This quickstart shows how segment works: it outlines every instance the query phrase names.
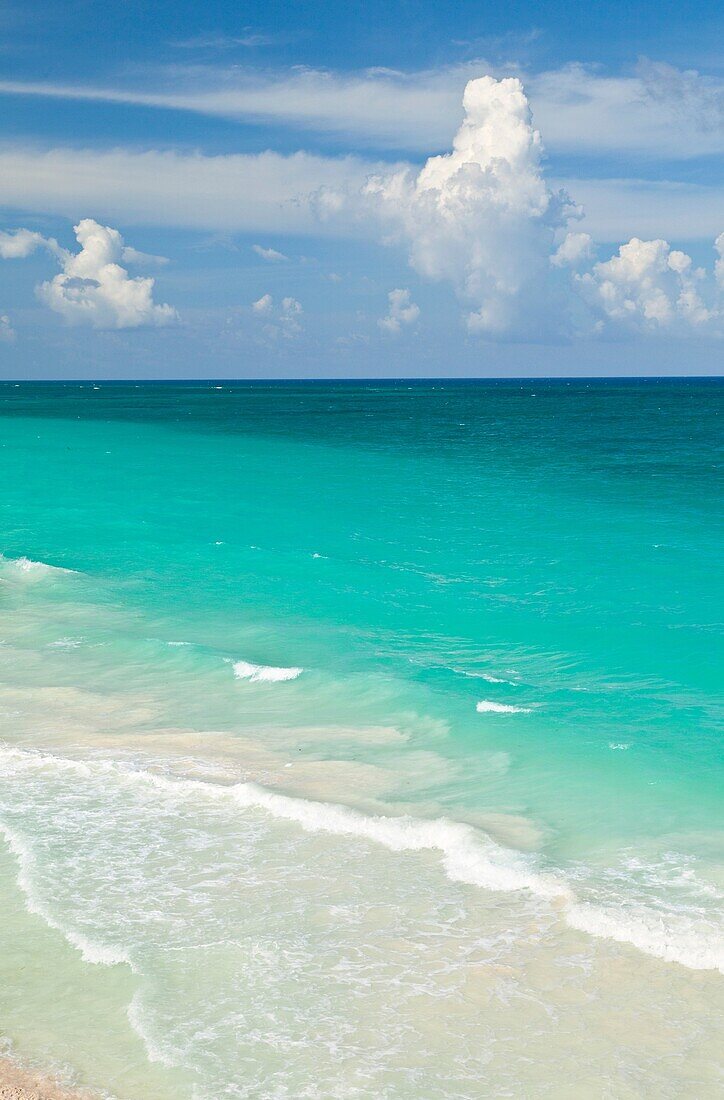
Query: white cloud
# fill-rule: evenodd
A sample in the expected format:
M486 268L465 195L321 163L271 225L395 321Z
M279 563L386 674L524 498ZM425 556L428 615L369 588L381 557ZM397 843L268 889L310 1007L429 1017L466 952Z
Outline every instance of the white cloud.
M0 343L9 343L14 342L16 335L9 316L3 313L0 317Z
M303 313L303 309L299 301L292 297L284 297L279 305L275 305L272 295L268 293L252 303L252 310L258 315L266 319L268 323L263 327L266 335L274 338L280 336L290 339L301 333L302 329L300 319Z
M259 314L270 314L273 308L273 299L271 295L267 293L257 300L253 302L252 309Z
M632 326L648 331L714 332L720 327L722 309L713 280L667 243L668 231L653 232L650 225L666 211L683 237L721 231L721 189L620 180L572 182L573 194L592 195L599 206L583 222L588 233L569 228L581 213L564 192L544 178L542 142L519 79L483 77L468 82L464 97L464 117L448 154L430 157L419 171L409 165L376 165L358 158L265 154L221 157L182 154L56 150L46 153L0 150L0 203L63 214L90 195L138 220L216 229L378 236L387 243L406 247L412 267L425 278L450 282L465 307L471 333L533 339L564 336L595 324ZM41 246L55 253L64 271L38 290L46 302L69 318L112 327L168 321L175 311L152 303L152 279L132 279L120 264L143 255L126 251L116 231L88 222L105 240L104 278L74 270L86 247L76 257L29 230L0 235L0 255L20 257ZM277 305L267 294L254 305L269 334L292 336L299 332L302 307L291 297ZM629 206L642 214L643 228L615 236L632 239L613 258L593 266L593 236L611 242L613 229L633 219ZM724 285L724 237L718 237L716 277ZM267 260L283 255L256 244L255 252ZM601 236L593 231L597 221L608 230ZM394 99L386 108L394 116Z
M576 268L592 258L595 252L592 238L588 233L576 232L568 232L551 259L551 263L557 267L569 267Z
M576 212L565 194L554 194L545 183L541 167L542 145L539 133L532 127L529 106L520 81L511 77L498 82L489 76L468 82L464 96L465 118L453 141L453 152L430 158L417 175L407 169L370 179L363 192L370 209L380 220L389 241L406 244L413 268L426 278L450 280L460 298L470 306L467 322L471 331L492 334L540 329L552 315L550 299L552 291L549 258L554 248L555 234Z
M270 262L288 261L288 257L284 254L272 248L265 248L255 243L252 247L253 251L264 260Z
M578 278L585 298L605 317L623 326L651 332L667 331L685 333L698 330L718 331L724 314L716 299L713 285L703 269L694 267L690 256L678 250L672 250L668 242L662 240L644 241L634 238L619 248L618 253L606 262L596 264L592 271Z
M54 239L43 237L40 233L24 229L19 229L9 232L0 231L0 259L22 259L26 258L39 249L43 248L58 256L62 251Z
M673 237L682 241L709 241L720 232L724 205L724 187L638 179L579 179L567 177L550 180L552 188L562 186L572 194L585 211L579 227L589 232L596 241L614 244L637 235L643 238Z
M0 148L0 205L36 213L78 219L79 212L92 207L105 220L137 225L169 226L223 233L258 232L306 234L325 232L317 219L312 199L321 187L336 189L361 188L369 174L381 169L380 163L352 157L319 157L300 152L286 156L272 152L217 156L172 152L116 150L105 152L60 147L46 151ZM337 236L360 231L353 226L334 226Z
M103 226L92 219L83 219L74 228L80 251L73 253L59 247L55 241L23 229L0 237L0 255L4 258L23 258L38 248L45 247L56 257L62 269L61 273L36 287L38 298L72 324L86 324L98 329L122 329L150 325L165 325L177 319L176 311L170 306L156 304L153 300L154 279L147 277L131 277L118 261L128 258L129 250L135 262L149 258L125 247L121 234L115 229Z
M168 44L175 48L192 50L197 49L210 49L225 50L237 47L252 48L271 45L277 40L272 36L255 32L249 29L248 33L241 36L229 36L217 34L206 34L182 40L173 40Z
M328 193L360 190L369 176L390 171L390 166L355 157L320 157L302 153L285 156L273 153L209 156L198 154L118 149L107 152L62 147L45 151L0 147L0 205L23 211L77 220L82 210L93 209L98 217L112 224L165 226L219 233L332 234L338 237L366 236L368 229L352 219L337 218L320 223L316 216L314 198L321 189ZM640 180L555 178L550 181L551 190L567 189L586 210L581 226L598 241L616 243L632 236L708 240L720 233L724 187Z
M182 69L174 66L172 90L110 88L30 82L0 81L0 94L125 103L185 111L261 123L275 122L355 139L354 143L419 151L443 144L460 115L459 90L467 78L480 72L480 62L447 69L407 74L377 68L359 73L339 73L301 68L272 74L195 67L185 75ZM395 111L390 111L390 102L395 102Z
M124 246L121 253L121 257L124 262L132 265L145 266L163 266L167 265L169 261L167 257L146 253L129 246Z
M483 73L499 76L515 75L524 79L530 95L536 125L542 128L551 151L580 154L633 153L638 157L686 158L724 153L724 81L645 60L632 75L609 75L594 67L577 64L542 73L525 72L512 66L498 69L479 59L447 67L406 73L378 68L355 72L337 72L298 68L274 73L199 67L158 72L154 89L131 89L0 81L0 93L128 103L214 115L248 122L275 123L331 134L358 146L393 148L417 153L443 148L460 119L459 89L466 81Z
M681 159L724 153L724 111L724 81L705 77L695 72L684 73L669 67L642 62L636 74L628 76L610 76L593 67L576 64L557 70L528 76L526 80L536 121L546 136L546 144L553 151L580 155L633 154L637 157ZM682 96L682 84L688 93Z
M724 293L724 232L722 232L715 241L715 250L717 254L717 258L715 262L715 277L718 285L721 292Z
M535 339L565 336L607 323L629 325L648 331L716 331L721 314L710 278L664 240L644 241L634 237L616 256L582 275L579 270L590 267L596 253L590 233L568 231L571 221L580 219L580 211L563 191L554 192L543 177L541 135L533 128L528 101L519 80L484 77L468 82L464 96L465 118L454 138L452 153L429 158L419 173L407 167L370 178L360 195L321 194L320 211L329 218L358 216L361 220L377 219L384 242L405 246L412 267L425 278L450 282L467 309L466 322L470 333Z
M420 308L412 302L410 290L397 288L388 293L388 314L377 322L384 331L394 335L399 334L403 326L408 326L414 324L420 316Z

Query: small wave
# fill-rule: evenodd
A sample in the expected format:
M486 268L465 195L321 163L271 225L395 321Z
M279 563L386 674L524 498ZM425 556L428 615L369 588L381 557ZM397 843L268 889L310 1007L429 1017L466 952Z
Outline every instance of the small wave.
M256 682L280 682L293 680L298 678L305 669L298 667L279 667L258 665L243 661L237 661L232 664L235 678Z
M633 946L644 953L669 962L676 962L694 970L718 970L724 973L724 944L720 935L714 929L710 937L704 936L692 926L691 919L683 915L668 915L665 922L659 912L640 908L632 911L602 907L592 904L575 904L567 911L566 918L570 926L595 937L610 939Z
M145 1047L149 1061L173 1067L179 1063L165 1050L162 1044L152 1033L148 1015L144 1010L140 992L136 990L127 1008L127 1017L131 1026L141 1039Z
M33 885L33 872L35 868L35 859L30 845L25 842L16 831L0 821L0 832L17 863L19 870L17 881L19 887L24 895L28 912L40 918L50 927L57 931L74 947L79 951L84 961L97 965L111 966L125 963L131 965L128 955L120 949L92 941L76 929L71 928L57 920L48 907L38 896Z
M394 851L437 851L449 880L504 893L524 890L558 904L561 917L570 927L596 937L631 945L646 954L696 970L724 970L724 948L719 932L712 924L704 931L694 926L689 914L656 910L648 906L612 906L580 900L564 877L542 870L533 857L506 848L472 825L443 818L424 819L407 816L372 816L336 803L325 803L277 793L249 781L222 786L200 780L174 777L119 761L70 759L0 744L0 769L8 779L51 768L87 778L91 776L153 787L169 798L188 800L192 807L205 797L246 809L260 809L273 817L297 824L307 832L362 838ZM131 960L114 947L91 943L80 933L60 926L36 897L32 885L33 852L5 826L1 826L20 865L19 883L29 900L29 908L66 936L88 961L110 965Z
M502 714L525 713L530 713L530 708L528 708L512 705L499 703L488 700L482 700L476 704L476 711L479 713L498 713Z
M24 556L16 559L7 558L0 554L0 566L6 567L15 576L28 580L39 580L56 576L71 575L77 571L52 565L39 561L35 561Z
M46 770L67 771L85 778L96 775L102 778L113 777L122 782L142 783L162 790L169 796L196 799L203 797L224 801L232 800L239 807L262 810L277 818L297 824L307 832L359 837L379 844L394 852L432 850L440 852L445 870L450 880L493 890L510 891L529 890L544 898L572 898L570 889L562 880L534 869L530 857L509 850L470 825L442 818L428 820L409 816L372 816L336 803L325 803L277 793L252 782L219 785L195 779L175 778L120 762L104 760L77 760L9 746L0 746L0 770L8 776Z

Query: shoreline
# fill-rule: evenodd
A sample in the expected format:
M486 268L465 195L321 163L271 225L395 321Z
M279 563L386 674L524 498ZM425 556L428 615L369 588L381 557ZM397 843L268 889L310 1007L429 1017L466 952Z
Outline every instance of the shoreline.
M53 1076L34 1069L30 1069L19 1064L6 1055L1 1055L0 1060L0 1100L91 1100L91 1093L83 1089L72 1089L61 1085Z

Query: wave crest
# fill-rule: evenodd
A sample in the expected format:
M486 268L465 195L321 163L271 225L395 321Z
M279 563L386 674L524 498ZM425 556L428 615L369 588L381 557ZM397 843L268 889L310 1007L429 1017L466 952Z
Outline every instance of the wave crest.
M479 713L498 713L503 714L526 713L530 713L530 708L507 704L503 704L488 700L482 700L476 704L476 711Z
M234 677L252 682L280 682L293 680L298 678L305 669L298 667L278 667L253 664L245 661L237 661L233 663Z

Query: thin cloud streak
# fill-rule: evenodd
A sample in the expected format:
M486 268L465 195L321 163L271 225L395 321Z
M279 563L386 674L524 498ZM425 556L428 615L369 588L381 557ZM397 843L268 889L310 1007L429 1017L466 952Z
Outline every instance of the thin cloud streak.
M0 204L24 212L77 219L92 209L99 217L129 225L152 225L225 234L264 233L353 238L365 235L365 228L354 222L337 220L319 223L314 199L321 190L358 192L372 175L393 170L395 166L357 157L323 157L302 153L286 156L274 153L209 156L177 152L75 149L67 146L47 150L0 148ZM685 241L710 240L721 230L721 212L724 207L724 187L618 179L578 179L563 177L550 180L552 186L568 190L586 211L580 227L603 243L617 243L635 234Z
M331 136L352 146L424 153L443 148L461 121L460 90L467 80L482 74L511 75L513 66L503 71L480 60L441 69L409 73L375 69L357 73L339 73L309 69L276 73L230 70L217 67L173 70L173 88L127 89L38 82L0 81L0 94L84 100L190 112L259 124L276 124ZM546 134L546 146L552 152L589 155L624 152L638 157L681 160L724 153L724 81L652 62L642 62L633 75L610 76L578 63L544 73L522 73L531 103L535 125ZM158 81L168 80L168 74L159 73Z

